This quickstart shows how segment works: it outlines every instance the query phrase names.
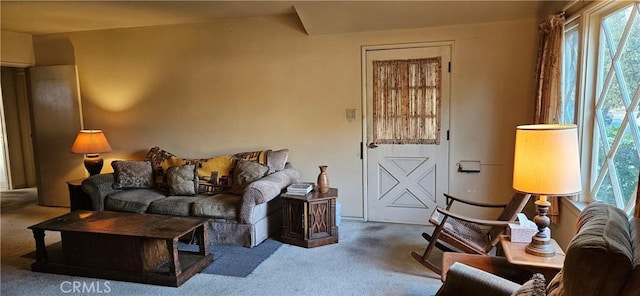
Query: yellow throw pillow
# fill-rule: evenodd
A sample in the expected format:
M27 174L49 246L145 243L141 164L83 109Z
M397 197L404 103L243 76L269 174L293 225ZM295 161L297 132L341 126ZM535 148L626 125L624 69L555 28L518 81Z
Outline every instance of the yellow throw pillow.
M230 179L230 175L234 165L234 159L230 154L225 156L219 156L208 159L201 162L201 166L198 169L198 177L202 180L206 180L215 185L229 186L229 184L222 184L221 181L228 180ZM212 181L212 172L216 179ZM222 182L223 183L227 183L228 182Z

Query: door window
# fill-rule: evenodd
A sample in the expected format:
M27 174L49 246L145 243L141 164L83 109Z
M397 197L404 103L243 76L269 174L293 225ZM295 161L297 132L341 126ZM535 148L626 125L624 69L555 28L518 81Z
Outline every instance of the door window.
M378 144L440 144L440 124L441 118L440 114L441 72L441 57L420 59L396 60L373 61L373 143Z

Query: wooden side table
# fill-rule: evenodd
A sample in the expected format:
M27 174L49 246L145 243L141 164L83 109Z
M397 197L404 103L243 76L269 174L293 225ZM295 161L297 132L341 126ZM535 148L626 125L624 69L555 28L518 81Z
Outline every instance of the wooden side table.
M547 281L550 281L559 271L563 266L565 254L555 240L551 239L550 242L556 251L556 255L552 257L548 257L536 256L525 252L525 249L528 243L521 243L511 242L509 236L501 235L500 238L500 245L505 256L508 262L526 269L534 273L542 273Z
M70 211L81 210L92 210L92 206L90 197L82 190L81 185L86 178L81 178L73 180L66 182L68 186L70 202Z
M295 195L284 193L279 196L283 199L283 218L281 240L286 243L308 248L332 244L338 242L338 228L336 224L336 199L338 195L338 189L331 187L327 193L321 193L315 190L305 195Z

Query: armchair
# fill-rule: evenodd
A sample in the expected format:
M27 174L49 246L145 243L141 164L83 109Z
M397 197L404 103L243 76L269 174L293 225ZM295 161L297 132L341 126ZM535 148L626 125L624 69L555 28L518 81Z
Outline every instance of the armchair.
M538 287L533 295L554 295L606 296L610 295L635 296L640 295L640 217L636 216L629 218L624 211L609 205L600 203L592 203L585 208L578 217L577 232L567 247L563 269L552 279L547 279L546 291L539 291L539 281L534 285ZM495 275L459 262L454 262L448 269L444 283L436 295L509 295L523 290L530 281L520 285L504 278L504 274ZM487 256L488 260L499 264L502 258ZM636 201L636 209L640 208L640 192Z
M520 213L530 198L530 194L515 193L508 204L501 204L503 205L479 203L462 199L446 194L446 209L436 208L429 220L436 228L430 237L426 232L421 235L429 242L422 256L415 252L410 253L413 258L426 267L441 275L441 269L427 259L435 246L444 251L451 251L447 247L439 243L439 239L462 251L468 253L486 255L499 243L499 235L503 233L509 223L515 220L518 213ZM487 208L503 208L501 214L494 220L476 219L451 212L450 210L455 201L457 202L473 206Z

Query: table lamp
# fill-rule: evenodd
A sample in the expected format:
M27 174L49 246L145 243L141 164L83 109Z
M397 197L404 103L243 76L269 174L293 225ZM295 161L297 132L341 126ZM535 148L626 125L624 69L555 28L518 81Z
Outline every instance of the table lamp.
M71 153L85 154L84 165L88 172L92 176L100 173L103 165L103 158L98 154L112 151L112 150L102 130L81 130L78 134L71 148Z
M579 160L579 151L576 125L545 124L517 126L516 134L513 179L513 188L518 191L539 196L539 200L535 202L537 213L534 219L538 229L531 242L526 248L527 253L538 256L551 257L555 255L555 250L550 243L550 238L546 230L550 223L550 219L546 215L550 205L547 199L547 195L573 195L581 192L581 180Z

